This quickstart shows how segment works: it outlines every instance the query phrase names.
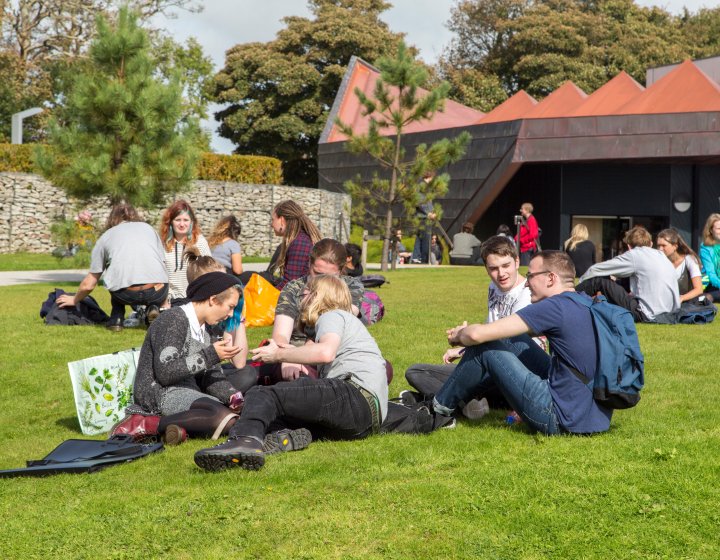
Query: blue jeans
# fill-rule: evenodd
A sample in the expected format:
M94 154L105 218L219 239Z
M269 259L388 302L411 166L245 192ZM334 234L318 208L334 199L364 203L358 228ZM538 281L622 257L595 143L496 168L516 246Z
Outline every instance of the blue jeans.
M425 264L429 263L429 257L431 233L430 228L423 229L421 228L417 232L413 249L411 260L419 260Z
M553 402L547 382L552 360L527 334L468 347L455 370L436 395L434 403L436 410L441 413L451 413L456 407L495 386L499 389L507 401L529 426L538 431L547 434L557 434L562 431L554 411Z

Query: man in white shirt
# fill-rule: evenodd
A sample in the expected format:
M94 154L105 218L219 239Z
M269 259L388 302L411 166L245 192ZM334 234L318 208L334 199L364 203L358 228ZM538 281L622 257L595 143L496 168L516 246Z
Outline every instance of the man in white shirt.
M526 279L519 272L519 258L514 241L504 236L493 236L482 244L481 255L487 272L492 280L488 290L488 311L487 322L491 323L514 313L530 304L531 300L530 290L526 285ZM453 362L461 357L466 348L458 347L447 350L443 357L443 364L415 364L409 367L405 374L407 382L417 391L404 391L399 394L404 404L428 400L439 390L455 369ZM475 400L466 404L463 408L463 414L472 418L480 417L485 409L485 405L480 406L479 401Z

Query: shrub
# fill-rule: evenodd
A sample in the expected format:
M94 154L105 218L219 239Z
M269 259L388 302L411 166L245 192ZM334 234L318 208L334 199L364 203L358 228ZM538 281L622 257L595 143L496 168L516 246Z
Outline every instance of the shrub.
M35 170L32 157L33 153L33 144L12 144L2 143L0 146L0 172L14 172L33 173Z
M282 184L282 168L280 160L271 157L257 156L227 155L204 153L201 158L196 168L197 178L203 180L211 180L255 184ZM36 172L33 162L33 144L4 144L0 143L0 172L20 172L31 173Z
M209 153L204 153L197 166L197 178L201 180L211 180L255 184L282 184L282 170L280 160L271 157L257 156L225 155Z

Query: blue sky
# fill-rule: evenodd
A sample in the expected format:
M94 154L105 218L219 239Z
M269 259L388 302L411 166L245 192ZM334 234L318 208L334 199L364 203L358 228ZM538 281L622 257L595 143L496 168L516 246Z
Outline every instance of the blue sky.
M202 2L204 9L199 15L179 11L176 19L161 18L156 23L166 29L180 42L193 35L213 60L217 69L224 66L224 52L236 44L258 41L270 41L283 26L281 18L296 15L308 17L310 13L304 0L209 0ZM381 16L393 31L406 33L407 42L419 48L421 58L429 63L435 62L452 38L446 26L452 6L456 4L458 0L389 0L394 6ZM641 5L658 5L672 12L680 12L685 5L693 12L704 6L713 6L710 2L698 0L675 0L668 2L638 0ZM217 123L213 119L203 125L213 133L213 149L220 153L230 153L234 147L230 142L219 137L214 133Z

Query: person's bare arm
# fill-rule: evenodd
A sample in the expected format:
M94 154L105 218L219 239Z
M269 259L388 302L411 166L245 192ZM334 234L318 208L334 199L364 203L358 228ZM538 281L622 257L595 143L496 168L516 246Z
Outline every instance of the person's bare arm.
M81 282L75 295L65 294L58 297L56 301L61 308L75 306L92 292L98 283L101 273L88 273L84 279Z
M273 330L271 338L278 344L288 344L290 341L294 327L295 321L292 317L285 315L276 315L274 321Z
M242 257L241 253L232 253L231 256L231 264L232 272L237 275L241 274L243 271L242 261Z
M490 341L511 337L531 332L528 326L516 313L492 323L486 324L473 324L465 326L459 326L447 331L449 344L453 345L470 346L479 344Z
M332 362L335 358L341 341L340 336L334 333L327 333L321 337L317 343L296 347L289 344L278 345L273 339L267 345L252 350L252 359L262 361L266 363L291 362L301 364L324 364Z
M241 323L236 330L231 333L225 333L225 335L230 341L231 346L240 348L240 351L235 356L230 359L233 366L239 369L244 367L246 364L248 351L248 347L245 324Z

